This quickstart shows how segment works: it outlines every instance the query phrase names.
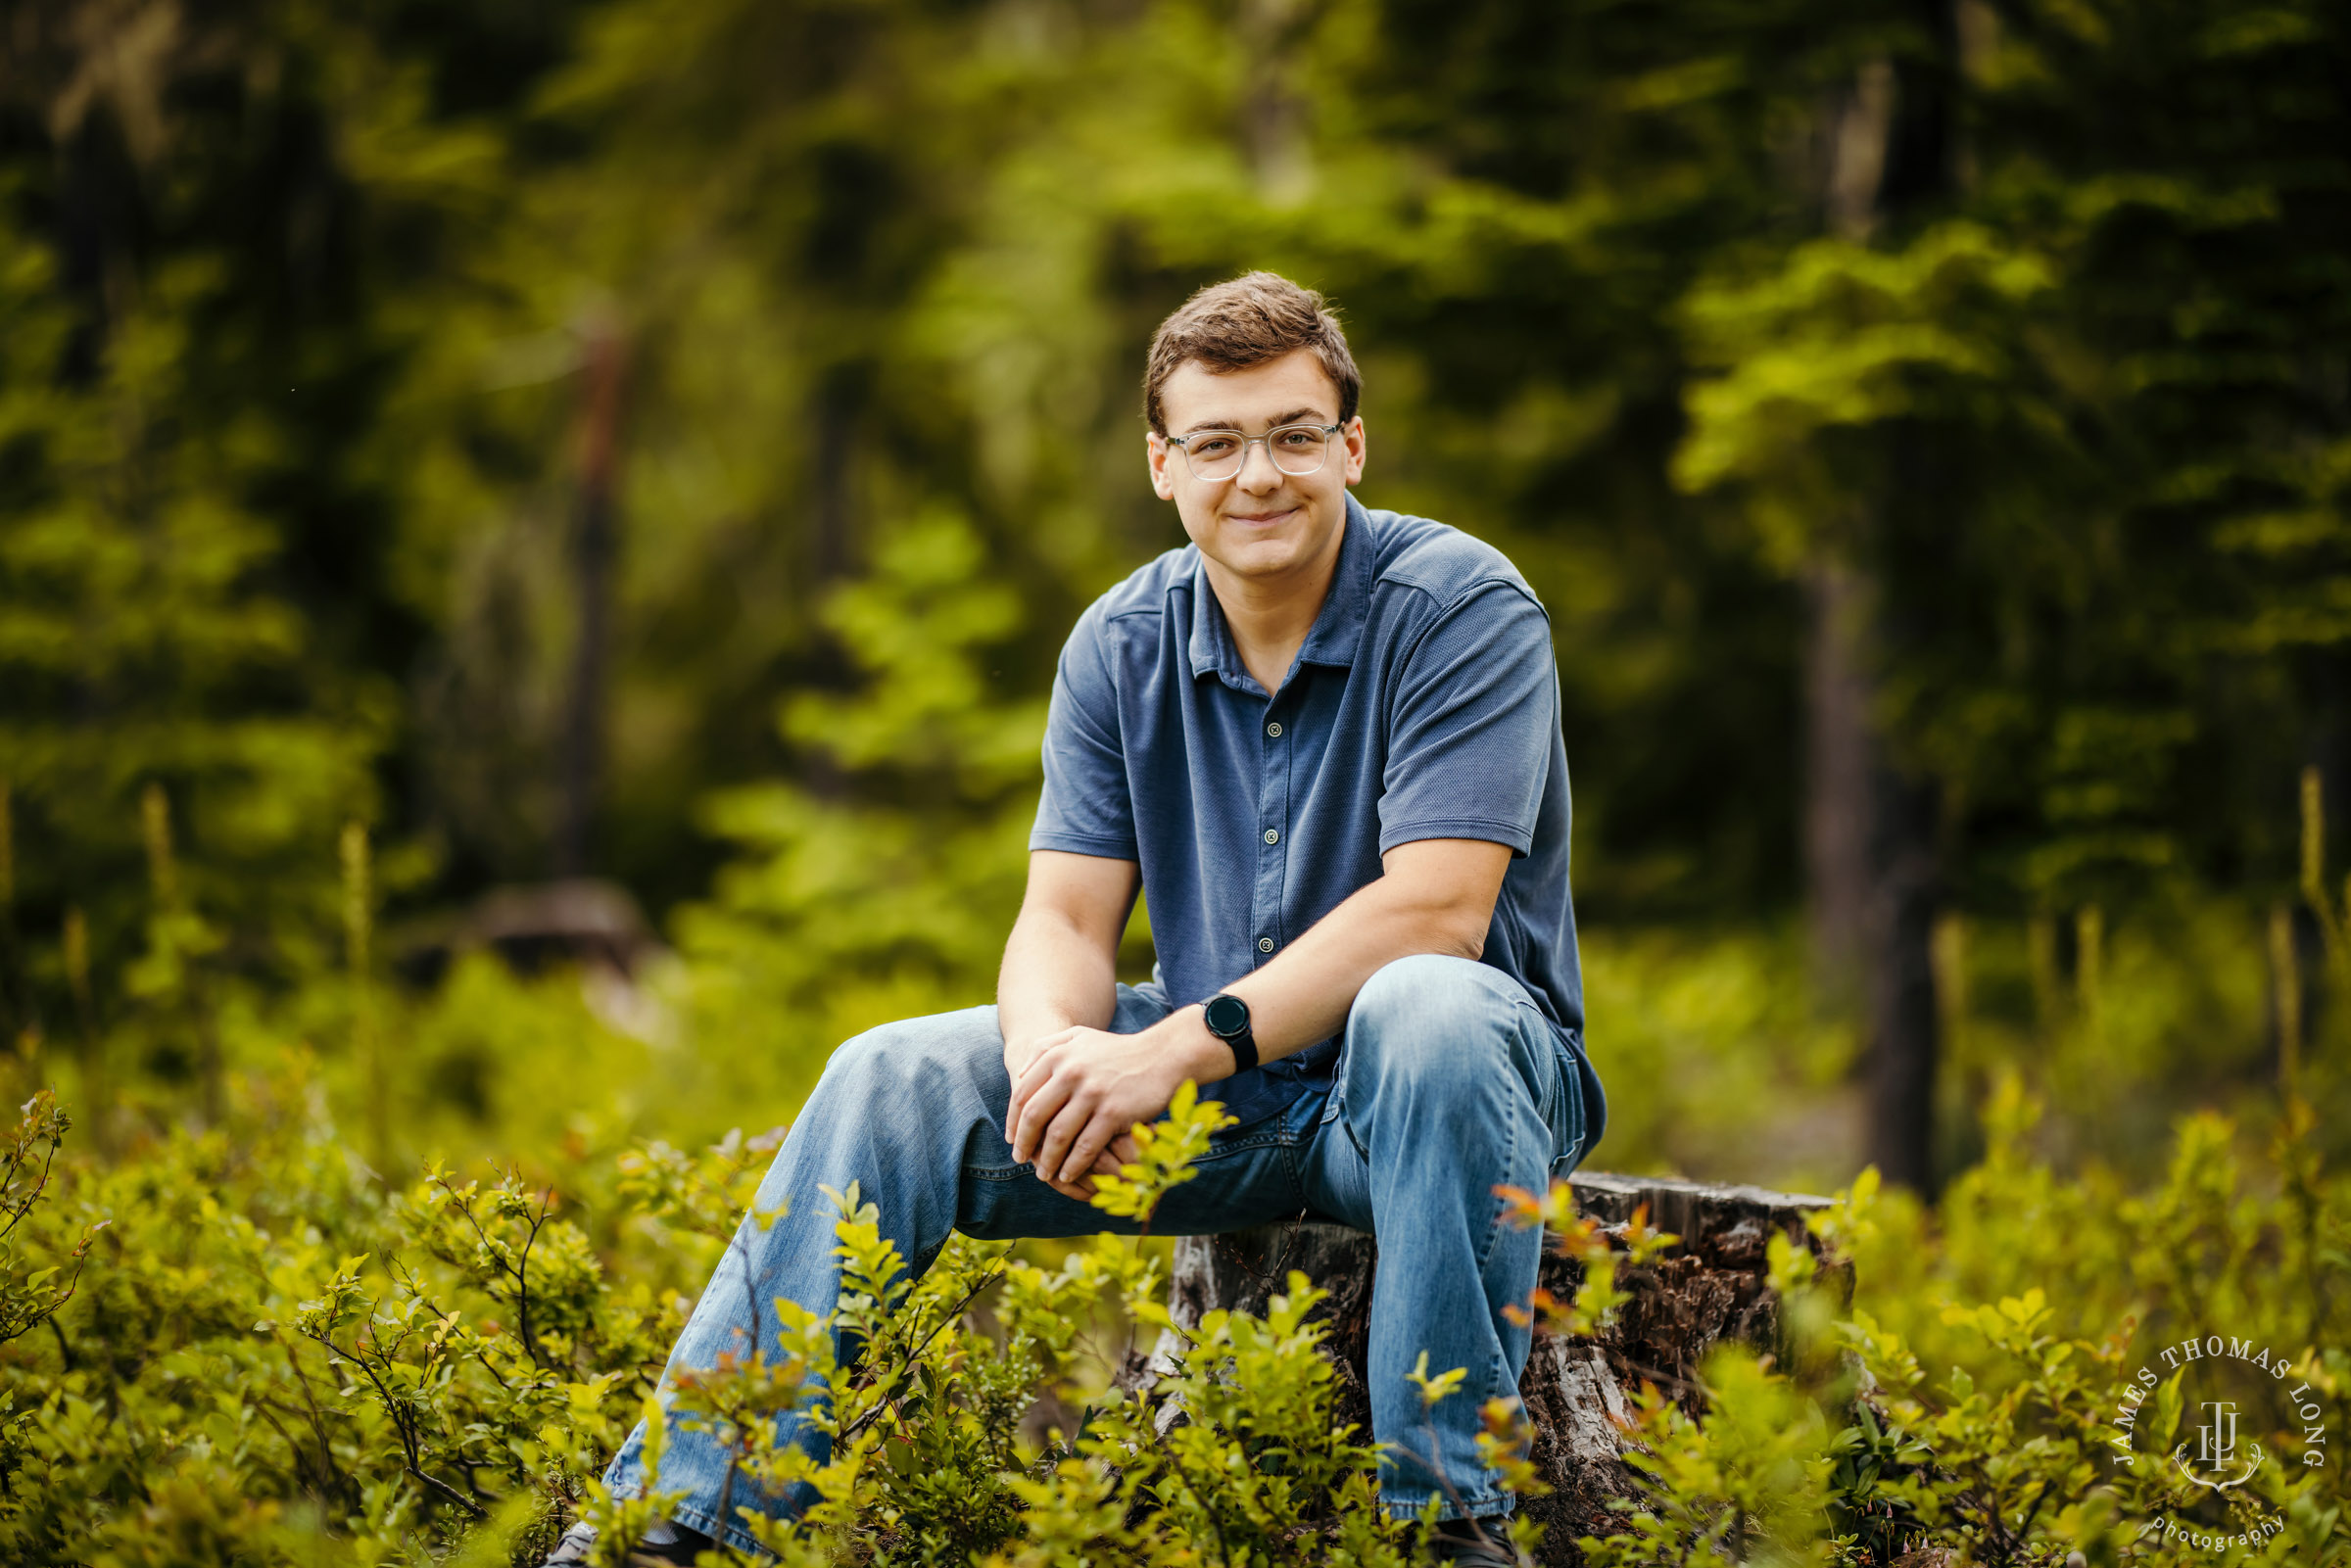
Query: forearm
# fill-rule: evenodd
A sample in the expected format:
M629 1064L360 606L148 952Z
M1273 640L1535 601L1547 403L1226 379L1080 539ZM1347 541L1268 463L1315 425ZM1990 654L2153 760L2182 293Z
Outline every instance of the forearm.
M997 1002L1007 1069L1016 1081L1041 1040L1074 1026L1108 1028L1115 1012L1117 996L1115 950L1051 910L1024 909L1008 938L1000 971Z
M1160 1115L1184 1079L1209 1085L1234 1073L1231 1046L1206 1029L1200 1004L1188 1005L1136 1035L1100 1033L1115 1012L1114 939L1097 939L1090 965L1049 926L1032 925L1027 911L1008 950L1002 986L1007 1058L1014 1077L1008 1131L1017 1160L1035 1160L1040 1176L1071 1196L1083 1198L1086 1173L1117 1158L1114 1142L1136 1123ZM1340 1031L1363 984L1390 962L1419 953L1478 958L1510 855L1508 847L1470 839L1408 842L1383 857L1383 876L1333 909L1270 964L1225 988L1248 1003L1260 1061L1277 1060ZM1108 904L1098 898L1093 926L1101 931Z
M1390 962L1429 952L1472 959L1481 956L1483 929L1465 940L1445 909L1383 878L1358 890L1287 947L1277 958L1224 989L1248 1002L1261 1062L1276 1060L1340 1033L1362 986Z
M1399 959L1426 953L1479 959L1509 850L1505 846L1451 840L1402 846L1381 878L1357 890L1263 967L1223 988L1248 1003L1260 1062L1277 1060L1341 1032L1359 992L1376 972ZM1174 1015L1163 1027L1186 1040L1206 1032L1196 1006ZM1228 1051L1220 1065L1209 1059L1219 1078L1234 1070ZM1467 876L1463 861L1480 864Z

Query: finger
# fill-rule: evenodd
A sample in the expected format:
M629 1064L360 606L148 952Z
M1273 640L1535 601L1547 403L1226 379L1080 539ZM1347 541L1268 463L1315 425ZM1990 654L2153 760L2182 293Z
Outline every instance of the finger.
M1068 1039L1062 1035L1049 1037L1037 1047L1015 1081L1011 1097L1013 1104L1022 1105L1066 1067Z
M1093 1182L1085 1177L1076 1182L1050 1181L1046 1184L1062 1195L1083 1203L1090 1203L1095 1190Z
M1035 1159L1036 1170L1063 1179L1070 1179L1082 1172L1082 1166L1074 1170L1066 1168L1071 1146L1084 1131L1096 1109L1092 1094L1080 1092L1070 1095L1052 1117L1041 1138Z
M1067 1085L1054 1080L1049 1080L1031 1094L1021 1111L1012 1139L1015 1162L1021 1164L1035 1164L1039 1161L1041 1143L1052 1121L1066 1100L1069 1090Z
M1024 1161L1034 1165L1040 1175L1055 1174L1059 1168L1059 1161L1052 1157L1049 1143L1054 1125L1068 1115L1072 1100L1080 1090L1080 1085L1071 1074L1057 1074L1055 1078L1037 1089L1025 1109L1021 1125L1023 1146L1020 1152Z
M1071 1095L1073 1085L1068 1077L1058 1074L1033 1087L1021 1111L1012 1141L1016 1164L1039 1163L1039 1143Z
M1139 1158L1139 1151L1130 1132L1124 1131L1115 1137L1095 1160L1091 1168L1095 1174L1119 1175L1126 1165L1136 1163Z
M1049 1066L1057 1040L1048 1039L1037 1044L1025 1061L1016 1080L1016 1091L1024 1087L1031 1088L1050 1071Z
M1029 1101L1033 1091L1033 1085L1025 1072L1015 1083L1009 1097L1005 1124L1008 1141L1013 1143L1016 1157L1020 1157L1019 1130Z
M1128 1120L1104 1108L1099 1111L1083 1137L1089 1146L1099 1145L1087 1163L1089 1167L1097 1161L1105 1159L1117 1160L1112 1150L1116 1143L1127 1136Z
M1061 1174L1064 1180L1078 1180L1096 1167L1106 1152L1107 1146L1117 1133L1116 1123L1098 1113L1086 1125L1074 1141L1061 1168Z
M1051 1077L1053 1065L1051 1045L1041 1047L1032 1056L1013 1085L1009 1100L1009 1120L1015 1121L1036 1088Z

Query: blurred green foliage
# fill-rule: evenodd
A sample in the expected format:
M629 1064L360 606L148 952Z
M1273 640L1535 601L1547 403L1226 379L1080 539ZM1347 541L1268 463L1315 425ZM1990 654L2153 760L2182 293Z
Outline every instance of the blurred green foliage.
M590 862L649 903L684 961L605 1007L617 1039L725 1035L779 1109L834 1041L885 1017L983 999L1017 894L1038 707L1076 608L1178 530L1140 483L1132 388L1149 327L1193 285L1268 263L1333 292L1368 372L1372 499L1456 521L1508 548L1552 606L1578 801L1577 885L1594 963L1591 1040L1623 1104L1606 1159L1833 1183L1854 1164L1847 1022L1816 1001L1796 930L1805 564L1824 548L1852 556L1881 599L1880 719L1901 762L1939 784L1946 1166L1978 1144L1973 1109L2002 1060L2044 1066L2058 1094L2052 1138L2126 1159L2181 1105L2250 1093L2305 1059L2326 1107L2345 1026L2314 919L2271 940L2298 887L2293 784L2316 765L2322 807L2351 804L2338 565L2351 397L2342 18L2300 2L2234 19L2168 0L1612 5L1395 0L590 5L30 0L0 85L0 1009L138 1097L215 1099L248 1015L290 1014L330 1053L365 1045L336 967L338 833L367 829L386 957L413 942L414 915L553 869L567 790L592 800ZM374 1005L448 1018L445 1043L392 1070L375 1102L497 1126L502 1036L472 1002L383 994ZM581 508L608 481L621 529L604 679L582 689ZM1936 146L1897 115L1874 177L1928 196L1854 206L1846 144L1888 95L1947 107ZM596 465L598 385L612 393L612 466ZM583 765L570 725L585 690L601 757ZM1123 963L1148 967L1147 911Z
M716 1432L743 1481L806 1482L819 1498L803 1531L745 1521L786 1563L1150 1564L1420 1563L1410 1534L1373 1507L1374 1449L1334 1418L1339 1371L1319 1350L1318 1292L1295 1272L1262 1320L1218 1311L1181 1330L1167 1308L1163 1253L1114 1237L1053 1250L957 1240L914 1282L854 1189L838 1195L845 1291L831 1319L778 1302L783 1350L682 1376L666 1414L648 1398L692 1298L736 1231L778 1137L731 1134L701 1151L575 1135L523 1164L380 1183L327 1120L314 1062L292 1051L270 1072L233 1075L219 1126L148 1135L110 1161L60 1150L71 1120L37 1094L0 1148L0 1546L14 1562L69 1564L531 1564L575 1516L621 1542L660 1515L659 1438L677 1423ZM1953 1184L1938 1212L1865 1175L1814 1216L1820 1253L1774 1234L1768 1262L1785 1322L1781 1355L1719 1346L1700 1375L1705 1405L1647 1388L1632 1412L1633 1465L1657 1483L1582 1546L1590 1563L1882 1568L1923 1544L1989 1565L2215 1561L2198 1534L2253 1537L2252 1559L2341 1568L2351 1542L2333 1451L2309 1431L2334 1423L2350 1382L2345 1179L2322 1167L2307 1106L2293 1106L2259 1152L2217 1115L2183 1118L2157 1181L2059 1171L2030 1146L2041 1110L2011 1074L1995 1092L1988 1158ZM1565 1189L1514 1195L1518 1223L1552 1222L1583 1276L1572 1303L1533 1302L1551 1333L1593 1333L1624 1306L1624 1270L1673 1266L1675 1237L1577 1219ZM2241 1433L2271 1458L2237 1491L2194 1487L2169 1461L2202 1397L2238 1400ZM1222 1115L1187 1096L1103 1209L1146 1217ZM624 1503L601 1495L600 1463L641 1413L654 1420L651 1496ZM1536 1492L1523 1412L1494 1401L1483 1446L1516 1491ZM826 1462L773 1443L774 1414L803 1410L834 1438ZM1156 1331L1165 1371L1138 1396L1108 1381ZM1422 1363L1412 1376L1431 1403L1457 1397L1461 1372ZM2172 1346L2232 1346L2185 1362ZM863 1349L843 1364L837 1330Z
M1994 1472L2011 1431L1936 1370L2011 1354L1940 1307L2044 1295L1997 1333L2095 1345L2127 1311L2181 1313L2200 1285L2134 1273L2151 1252L2210 1242L2254 1321L2339 1344L2337 1262L2278 1263L2300 1158L2344 1151L2351 956L2323 822L2351 820L2344 505L2351 475L2351 44L2339 7L2155 0L969 0L21 1L0 63L0 1030L22 1090L56 1083L88 1143L0 1282L35 1328L6 1345L10 1529L57 1561L388 1560L540 1540L627 1419L714 1244L656 1176L720 1214L743 1155L614 1154L786 1121L836 1041L879 1021L984 1000L1018 893L1051 658L1080 604L1180 533L1142 486L1134 388L1149 328L1195 285L1268 264L1334 294L1368 377L1369 500L1450 520L1508 549L1552 609L1575 787L1593 1050L1612 1099L1601 1164L1839 1187L1858 1164L1854 1025L1818 999L1798 920L1804 562L1854 551L1882 598L1881 722L1902 763L1941 785L1943 1138L1958 1185L1934 1216L1891 1199L1855 1249L1894 1437L1806 1416L1803 1369L1724 1370L1732 1415L1708 1435L1649 1415L1680 1502L1648 1536L1683 1558L1750 1515L1773 1531L1930 1428L1984 1497L2059 1471ZM423 915L553 869L585 601L577 539L595 442L592 361L615 377L617 559L590 861L653 907L672 947L622 980L461 955L429 986L399 966ZM433 1158L529 1167L463 1200L505 1227L552 1181L566 1296L553 1341L506 1320L492 1247L448 1245L451 1190L405 1180ZM1839 139L1886 86L1949 104L1947 144L1887 143L1888 179L1940 160L1931 198L1839 215ZM1121 1500L1077 1476L1002 1483L1058 1541ZM2212 1185L2293 1082L2317 1117L2260 1176ZM1890 1493L1935 1529L1967 1529L1966 1488ZM2078 1419L2081 1391L2050 1371L2024 1401L2044 1427ZM919 1439L996 1476L961 1414ZM2063 1539L2102 1561L2094 1506L2074 1494ZM1148 912L1137 910L1121 973L1148 972Z
M1369 374L1373 499L1455 520L1509 548L1553 607L1579 803L1578 894L1599 929L1777 920L1798 893L1799 567L1824 542L1858 549L1889 606L1883 717L1904 759L1942 784L1950 906L2004 929L2096 906L2121 939L2206 944L2205 897L2268 902L2292 886L2291 780L2308 763L2345 799L2339 555L2351 283L2344 266L2341 18L2307 3L2230 23L2196 5L1670 6L1021 0L967 6L692 3L141 6L33 0L0 92L0 309L7 322L0 536L0 760L15 823L3 988L13 1021L63 1036L121 1012L147 932L141 795L164 786L190 906L217 928L223 973L281 989L331 953L331 837L347 819L372 827L394 915L552 866L584 606L573 570L593 354L616 345L619 558L591 856L724 962L700 979L773 1009L763 1052L943 994L977 998L1013 898L1026 741L1062 630L1087 596L1177 532L1139 483L1131 389L1149 326L1191 286L1249 264L1278 265L1337 295ZM1883 84L1952 96L1952 145L1884 153L1954 171L1934 202L1838 221L1831 143ZM1597 993L1595 1040L1647 1025ZM62 932L78 909L88 957L79 985Z

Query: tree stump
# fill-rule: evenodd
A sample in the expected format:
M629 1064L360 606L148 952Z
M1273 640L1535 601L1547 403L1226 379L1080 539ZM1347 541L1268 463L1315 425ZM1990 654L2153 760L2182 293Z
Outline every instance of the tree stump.
M1607 1499L1638 1494L1642 1482L1622 1458L1627 1442L1619 1426L1643 1381L1654 1383L1693 1414L1703 1413L1697 1374L1708 1349L1727 1339L1776 1354L1780 1349L1779 1303L1766 1284L1768 1236L1776 1229L1818 1253L1803 1216L1831 1200L1760 1189L1586 1171L1571 1178L1581 1213L1600 1220L1619 1250L1634 1211L1646 1205L1650 1226L1679 1235L1680 1242L1646 1266L1619 1266L1617 1286L1630 1297L1607 1331L1594 1338L1564 1338L1537 1330L1519 1392L1536 1430L1533 1457L1554 1493L1524 1504L1527 1516L1547 1525L1541 1561L1561 1568L1580 1568L1579 1535L1607 1533L1623 1519ZM1330 1223L1303 1222L1176 1241L1171 1287L1171 1315L1187 1328L1216 1308L1261 1315L1294 1268L1328 1295L1315 1315L1330 1325L1325 1347L1340 1372L1338 1420L1370 1430L1365 1369L1376 1246L1370 1235ZM1582 1283L1579 1264L1546 1251L1539 1284L1564 1302ZM1166 1338L1149 1358L1136 1357L1117 1379L1123 1388L1145 1388L1177 1347Z

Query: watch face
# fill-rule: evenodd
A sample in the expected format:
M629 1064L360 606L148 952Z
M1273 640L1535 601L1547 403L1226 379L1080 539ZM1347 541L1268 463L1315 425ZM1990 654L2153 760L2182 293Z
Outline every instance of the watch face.
M1221 1037L1231 1037L1247 1029L1249 1022L1248 1006L1239 998L1228 995L1219 995L1206 1003L1203 1020L1211 1031Z

